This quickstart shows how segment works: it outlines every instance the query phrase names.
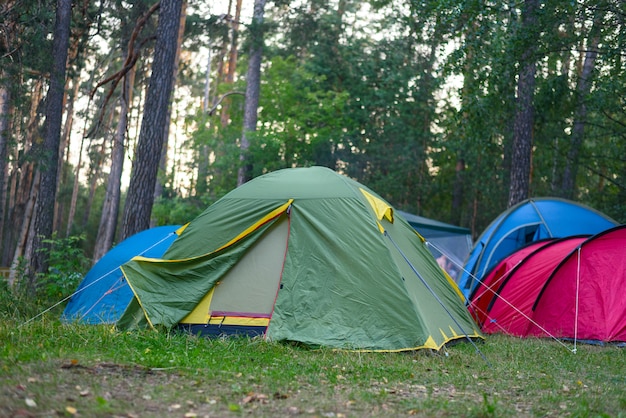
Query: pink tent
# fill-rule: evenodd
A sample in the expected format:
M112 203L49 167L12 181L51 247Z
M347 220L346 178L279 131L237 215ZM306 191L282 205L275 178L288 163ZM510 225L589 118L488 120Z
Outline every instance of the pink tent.
M478 324L482 327L487 316L487 309L491 301L502 285L515 270L520 263L530 254L553 241L555 239L546 239L548 240L536 241L516 251L512 254L505 258L492 268L482 279L471 297L468 306L470 312Z
M528 335L608 342L626 342L626 225L622 225L595 235L582 243L561 262L548 279L536 299L533 309L533 320L536 324L530 323L527 331Z
M517 336L526 336L532 312L532 308L538 295L554 269L566 255L587 239L587 237L575 236L555 240L546 244L538 250L528 254L506 278L499 287L497 292L487 306L485 319L481 329L486 333L504 333Z

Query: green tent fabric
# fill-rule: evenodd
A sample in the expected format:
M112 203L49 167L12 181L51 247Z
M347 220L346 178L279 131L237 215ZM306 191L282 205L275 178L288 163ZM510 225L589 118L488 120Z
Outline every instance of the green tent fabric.
M462 296L456 285L440 268L419 234L378 195L354 180L323 167L310 167L279 170L259 177L230 192L191 222L160 260L136 257L121 267L136 297L118 323L121 328L144 326L186 327L200 333L257 333L272 341L296 341L307 345L357 350L398 351L425 348L438 350L447 342L458 339L482 337L464 305Z

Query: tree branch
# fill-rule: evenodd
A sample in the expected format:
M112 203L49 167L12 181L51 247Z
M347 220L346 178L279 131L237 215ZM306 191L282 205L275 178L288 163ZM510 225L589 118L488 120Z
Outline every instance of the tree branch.
M154 35L142 41L136 51L135 48L135 43L139 34L149 19L160 7L160 2L157 2L141 17L137 21L129 40L127 50L127 55L122 69L98 83L92 90L90 94L92 100L98 88L110 82L113 82L100 109L100 114L94 128L86 135L88 136L96 130L101 125L104 115L104 110L108 104L117 86L124 77L136 63L139 56L139 52L145 43L156 38Z
M226 97L233 95L244 95L245 97L245 93L238 91L232 91L226 93L219 98L214 104L212 108L207 112L209 116L213 116L213 115L217 108Z

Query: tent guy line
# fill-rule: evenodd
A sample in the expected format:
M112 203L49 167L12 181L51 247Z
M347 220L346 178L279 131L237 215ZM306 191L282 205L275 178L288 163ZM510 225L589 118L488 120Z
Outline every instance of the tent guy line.
M387 231L385 230L384 234L390 241L398 252L409 266L411 270L420 280L428 290L434 297L437 302L441 305L444 310L453 321L459 328L463 333L466 339L473 345L477 352L489 367L493 367L491 364L475 343L469 336L465 330L454 317L446 306L440 298L432 288L424 279L390 235L389 235Z
M50 311L65 302L96 284L119 269L119 266L108 271L100 276L92 282L85 286L79 288L71 294L29 319L18 326L21 327L26 325ZM173 235L171 234L176 234L176 232L172 232L166 236L159 241L154 243L149 247L143 250L140 254L144 254L168 239ZM84 318L87 313L94 307L92 306L87 312L82 315L80 319ZM101 296L104 297L105 295Z
M505 298L501 298L506 304L512 308L526 319L531 323L536 326L544 332L552 339L561 345L569 351L576 354L576 341L574 341L574 348L570 349L564 342L545 329L531 318L512 304ZM496 321L492 322L505 333L508 330L501 325ZM478 307L474 306L475 309L477 309L488 317L488 313L482 309ZM492 291L492 293L497 294L497 292L494 292L491 288L487 286L488 290Z
M466 271L479 284L483 285L488 292L497 297L526 319L531 323L536 326L548 335L552 339L557 342L569 351L575 354L577 352L576 347L576 338L574 341L574 348L570 349L564 342L537 323L529 316L519 309L506 298L499 294L498 290L494 290L497 284L503 283L512 271L513 271L522 263L523 259L518 261L515 265L506 271L496 282L489 285L471 273ZM476 309L485 315L486 318L489 318L488 312L482 309L477 305L475 300L470 300L468 303L468 308ZM506 334L506 329L496 321L492 322ZM578 300L576 300L576 304L578 304Z

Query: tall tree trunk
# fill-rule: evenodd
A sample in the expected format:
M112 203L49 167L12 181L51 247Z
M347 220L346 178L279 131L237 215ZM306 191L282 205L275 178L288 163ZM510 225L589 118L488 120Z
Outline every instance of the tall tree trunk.
M125 152L125 141L128 124L128 117L132 100L132 95L136 70L134 65L126 74L122 82L122 93L120 99L120 104L119 117L116 132L113 138L111 157L111 165L102 210L93 258L94 264L107 253L114 243L115 235L117 228L117 220L120 206L121 184Z
M574 121L571 135L570 146L563 175L562 192L562 196L570 199L574 198L575 190L576 178L578 171L580 151L583 143L587 112L586 101L591 89L595 64L598 53L598 48L600 40L602 23L604 15L603 8L599 7L596 10L592 26L590 30L587 49L577 85L576 92L576 107Z
M65 114L67 114L59 147L59 163L60 173L57 177L57 196L61 190L61 188L67 181L67 174L69 167L69 157L71 146L71 134L74 112L74 104L79 91L80 81L77 77L73 82L72 94L68 95L67 99L65 100L67 109ZM60 231L62 226L64 207L63 203L56 198L54 210L54 223L53 230Z
M533 101L535 86L536 65L535 61L536 41L536 29L538 5L538 0L525 0L523 5L521 30L527 38L520 62L520 69L517 90L516 112L514 122L513 157L511 162L510 183L508 206L510 207L529 197L531 161L533 129L534 123L534 108Z
M163 0L160 5L159 18L156 34L157 36L151 77L145 104L143 118L124 211L122 234L123 239L149 228L152 209L154 201L154 192L164 138L165 127L173 84L172 80L177 50L177 36L179 32L182 0Z
M250 141L249 137L250 133L255 131L258 117L257 113L260 93L260 70L262 58L264 35L263 23L264 15L265 0L255 0L252 23L250 27L252 42L246 80L247 84L246 89L244 114L243 127L243 131L240 146L240 160L241 164L238 171L237 185L239 186L250 180L252 173L252 167L248 153L250 146Z
M20 260L28 260L32 259L34 247L28 244L34 234L34 213L37 202L37 198L39 193L41 176L39 171L30 170L33 175L32 181L29 182L30 187L29 192L29 197L26 203L23 207L23 218L18 235L18 240L11 265L11 268L8 282L11 287L15 285L18 278L17 271L21 268L28 268L28 265L20 266ZM30 282L25 284L31 288L35 283Z
M26 237L21 237L22 232L29 230L21 227L24 222L30 223L25 207L37 197L32 192L34 165L33 158L24 158L25 155L30 155L32 145L35 141L35 136L38 132L40 117L38 109L42 101L43 93L43 80L37 79L31 89L31 94L29 118L29 122L24 133L23 147L21 151L17 146L13 150L13 158L15 165L11 178L9 189L9 198L7 218L8 220L3 237L3 261L9 263L12 269L15 265L11 262L16 258L16 254L22 254L24 250L23 246L17 244L17 242L25 242ZM22 137L21 123L14 123L13 132L16 138Z
M163 136L163 145L161 151L161 156L159 164L159 172L161 176L157 175L154 196L155 200L159 198L163 195L163 183L167 176L167 164L168 148L169 146L168 141L172 116L172 110L169 111L166 116L165 130ZM181 49L185 30L187 4L187 0L182 0L183 2L180 15L180 21L177 40L177 47L172 78L172 91L175 89L178 73ZM153 220L151 222L151 227L156 226Z
M0 81L0 237L4 236L4 230L7 200L8 157L9 129L10 105L10 95L8 87ZM5 80L5 72L0 69L0 80Z
M93 140L90 141L89 148L96 147L94 154L98 156L95 160L92 157L90 167L91 171L89 177L89 192L83 215L82 223L81 224L83 228L87 227L91 213L99 181L102 175L107 147L106 141L103 138L103 141L95 144ZM113 123L114 112L109 112L104 131L108 131L108 129Z
M70 236L74 222L75 215L79 189L80 183L80 171L82 167L82 156L85 142L86 138L82 137L79 149L78 158L74 174L74 179L68 214L68 218L66 228L66 236Z
M231 21L231 33L232 31L228 63L225 79L225 83L232 84L234 80L234 76L236 68L238 47L239 23L242 5L242 0L237 0L235 10L235 15L234 20ZM220 118L221 125L224 127L228 125L230 118L230 108L231 98L223 100Z
M29 288L34 291L37 275L47 272L47 254L39 250L45 247L44 240L51 237L53 230L54 202L55 202L58 165L58 158L62 121L62 114L67 57L69 44L72 0L57 0L57 7L52 51L53 61L50 78L50 84L46 100L46 117L43 142L38 167L41 179L40 189L35 204L32 232L29 236L26 246L32 255L32 261L28 268Z
M455 178L453 186L452 201L451 222L456 225L461 225L461 218L462 208L464 197L464 185L465 163L462 158L457 158L455 169Z

